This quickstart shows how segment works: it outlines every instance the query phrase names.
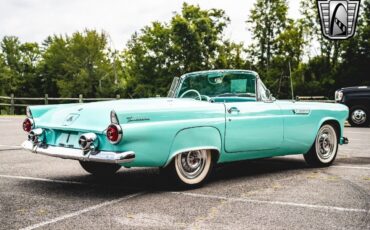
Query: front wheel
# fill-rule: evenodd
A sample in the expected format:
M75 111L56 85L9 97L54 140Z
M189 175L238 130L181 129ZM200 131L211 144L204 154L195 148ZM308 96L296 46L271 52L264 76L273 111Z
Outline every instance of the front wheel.
M331 165L334 161L336 157L338 148L338 136L337 132L332 124L324 124L319 130L314 143L308 153L304 154L304 158L307 164L311 166L320 167L326 167Z
M367 109L364 108L366 107L360 106L355 106L351 108L349 114L349 118L348 120L352 127L364 127L368 125L369 125L370 121L369 117L370 115Z
M79 160L80 164L84 170L96 176L110 176L116 173L121 167L120 165L116 164L101 163L97 162L92 162L80 161Z
M187 188L191 188L198 187L204 183L208 179L211 174L213 170L214 164L214 160L210 150L195 150L178 154L167 167L162 170L179 186Z

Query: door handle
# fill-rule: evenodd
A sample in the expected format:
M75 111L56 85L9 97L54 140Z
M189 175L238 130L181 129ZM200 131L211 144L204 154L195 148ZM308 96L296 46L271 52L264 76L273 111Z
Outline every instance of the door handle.
M230 107L227 111L229 112L227 113L231 113L230 114L234 112L238 113L241 111L236 107Z

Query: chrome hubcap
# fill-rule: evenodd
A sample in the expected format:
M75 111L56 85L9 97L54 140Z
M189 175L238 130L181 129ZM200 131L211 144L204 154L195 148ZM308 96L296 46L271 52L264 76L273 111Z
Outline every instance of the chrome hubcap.
M326 125L320 129L320 130L316 139L315 148L316 146L316 151L320 160L325 163L330 162L333 158L335 155L337 148L337 138L336 133L332 126Z
M185 177L189 179L191 179L195 178L201 174L205 166L207 160L207 156L206 151L198 150L194 151L191 151L180 154L176 159L176 163L178 167L181 174Z
M356 124L363 124L366 120L366 115L365 111L362 110L362 109L358 109L352 112L352 117L351 115L352 121Z

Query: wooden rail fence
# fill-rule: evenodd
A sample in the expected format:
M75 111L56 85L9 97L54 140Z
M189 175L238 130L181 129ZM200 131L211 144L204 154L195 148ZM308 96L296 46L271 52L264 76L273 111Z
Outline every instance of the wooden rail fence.
M50 101L57 101L61 102L66 101L75 101L79 103L83 103L86 101L106 101L111 100L120 99L120 95L116 95L116 97L114 98L84 98L82 94L80 94L78 98L59 98L49 97L46 93L44 97L35 98L25 97L15 97L12 93L10 97L6 96L0 96L0 107L2 106L6 107L10 107L10 109L9 113L14 116L15 108L18 107L26 107L30 105L30 104L35 105L40 105L44 104L45 105L49 104ZM39 102L43 102L41 103L16 103L16 101L22 101L26 102L28 101ZM8 101L8 103L1 103L1 101Z

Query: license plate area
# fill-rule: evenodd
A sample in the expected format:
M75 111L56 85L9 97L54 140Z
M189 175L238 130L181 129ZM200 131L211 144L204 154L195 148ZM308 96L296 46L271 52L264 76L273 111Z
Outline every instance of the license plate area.
M78 142L79 134L76 132L64 132L60 134L57 140L57 145L61 147L72 148L79 148Z

